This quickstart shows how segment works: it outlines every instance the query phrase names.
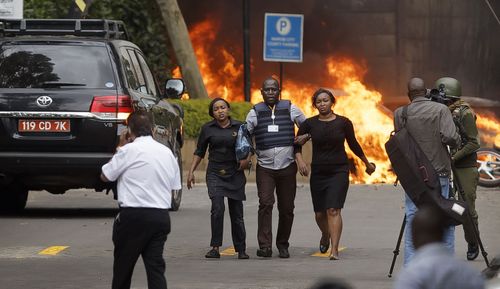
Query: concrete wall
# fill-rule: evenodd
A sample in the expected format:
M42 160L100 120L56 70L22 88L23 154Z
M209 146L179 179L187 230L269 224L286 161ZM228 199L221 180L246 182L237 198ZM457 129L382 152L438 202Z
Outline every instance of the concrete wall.
M435 80L443 76L450 76L459 79L462 83L464 95L489 98L500 100L500 27L483 1L454 0L412 0L352 1L336 1L330 5L339 30L347 29L349 33L343 35L342 44L366 60L369 68L366 81L383 93L385 97L392 97L406 94L406 81L413 76L421 76L426 81L428 86L432 86Z

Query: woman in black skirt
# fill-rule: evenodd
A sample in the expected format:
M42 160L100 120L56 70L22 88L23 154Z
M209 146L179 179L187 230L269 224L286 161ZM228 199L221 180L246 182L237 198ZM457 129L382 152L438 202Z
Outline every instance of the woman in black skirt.
M335 103L335 98L329 90L319 88L312 97L313 106L318 110L319 114L307 119L300 127L295 142L301 145L312 138L313 153L311 167L310 187L316 222L321 231L322 235L319 246L322 253L326 253L331 243L331 249L330 260L338 260L338 249L342 228L341 210L344 205L349 184L349 168L347 155L344 146L346 139L350 149L366 164L366 173L370 174L375 171L375 165L369 162L355 137L352 123L348 118L335 114L332 109Z
M246 253L246 235L243 216L243 202L246 198L245 193L246 178L243 170L249 166L249 158L237 162L235 152L235 143L238 130L242 123L229 117L230 105L227 101L221 98L216 98L211 101L208 111L213 120L203 125L198 140L192 163L187 179L187 186L190 190L195 182L194 172L205 155L207 148L209 152L206 176L206 182L208 189L208 194L212 202L211 213L211 228L212 234L210 246L213 248L204 256L208 258L220 258L219 248L222 244L223 235L224 203L224 198L227 197L231 222L232 236L234 247L239 259L248 259L249 257Z

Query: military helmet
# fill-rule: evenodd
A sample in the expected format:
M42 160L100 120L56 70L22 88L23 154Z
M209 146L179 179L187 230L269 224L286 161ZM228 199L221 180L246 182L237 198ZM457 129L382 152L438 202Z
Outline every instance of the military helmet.
M442 77L436 81L435 85L437 89L444 92L445 96L446 97L452 99L459 99L462 94L461 85L459 81L457 79L449 77Z

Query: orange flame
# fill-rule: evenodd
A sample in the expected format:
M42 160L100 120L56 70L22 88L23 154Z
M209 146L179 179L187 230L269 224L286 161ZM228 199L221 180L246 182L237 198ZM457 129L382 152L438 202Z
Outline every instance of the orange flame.
M355 172L351 176L351 181L355 183L371 183L392 182L396 179L391 171L390 163L386 154L384 145L393 129L392 112L382 105L382 95L377 91L368 89L362 82L367 70L365 66L357 64L352 59L331 57L326 60L325 75L328 80L326 86L332 90L336 98L335 112L349 118L353 123L357 140L361 145L368 159L377 165L377 170L370 176L364 173L364 165L361 160L354 155L346 143L345 146L349 157L355 163ZM230 101L243 101L242 80L242 65L237 63L232 53L222 44L214 48L210 46L215 41L215 33L218 29L219 23L208 20L195 24L190 31L190 35L206 89L210 97L221 97ZM287 81L281 95L281 99L289 99L303 111L305 115L309 117L318 113L312 105L311 95L319 87L306 83ZM498 122L493 118L478 116L478 129L486 129L494 133L486 139L494 139L500 130ZM263 100L259 89L253 89L251 96L251 103L257 103ZM176 69L172 74L179 78L180 70Z
M220 24L209 20L205 20L195 25L190 32L190 36L204 83L208 93L211 98L217 97L221 97L227 100L236 100L242 93L241 84L241 80L243 68L242 64L238 65L233 55L224 47L218 47L214 50L222 55L211 53L207 44L214 43L216 34L215 33L218 29ZM243 100L242 96L240 99Z
M330 77L334 80L333 86L340 88L345 92L345 95L340 96L334 109L339 114L348 117L353 123L357 140L361 145L368 159L377 164L377 169L370 177L359 169L364 167L364 163L351 152L346 143L346 147L349 156L355 162L357 170L355 176L351 174L353 182L360 183L389 182L394 181L394 174L388 173L391 167L390 163L386 154L384 145L393 129L392 113L384 110L381 102L382 96L379 92L369 89L361 82L363 77L366 72L366 68L358 65L348 58L341 59L327 58L327 70Z
M489 117L485 115L477 115L476 124L479 131L480 129L481 146L492 146L500 134L500 124L495 117Z

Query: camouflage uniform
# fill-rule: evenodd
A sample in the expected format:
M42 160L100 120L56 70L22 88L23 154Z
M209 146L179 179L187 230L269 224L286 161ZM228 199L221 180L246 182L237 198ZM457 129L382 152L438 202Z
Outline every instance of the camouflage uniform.
M452 159L456 169L454 177L459 180L464 192L465 201L469 207L470 213L477 228L478 222L478 216L475 209L476 189L478 183L479 175L477 167L477 156L476 152L480 147L479 134L476 125L476 116L469 104L461 100L458 100L449 106L454 119L462 126L460 133L462 138L462 144L458 150L452 151ZM474 235L473 228L470 224L463 224L464 232L467 243L477 247L477 241ZM458 198L462 199L460 193Z

